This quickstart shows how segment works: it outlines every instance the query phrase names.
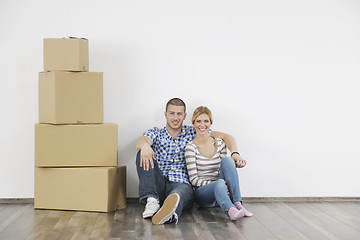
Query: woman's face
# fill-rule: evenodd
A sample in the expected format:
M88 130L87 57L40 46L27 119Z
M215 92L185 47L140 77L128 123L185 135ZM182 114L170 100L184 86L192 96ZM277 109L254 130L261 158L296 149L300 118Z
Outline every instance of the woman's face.
M204 113L200 115L195 119L194 125L196 132L197 135L207 135L210 129L211 124L209 116L205 113Z

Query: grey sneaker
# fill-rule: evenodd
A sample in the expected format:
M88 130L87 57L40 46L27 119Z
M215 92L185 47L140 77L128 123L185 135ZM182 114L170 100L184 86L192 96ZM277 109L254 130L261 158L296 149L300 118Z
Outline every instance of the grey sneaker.
M157 213L153 216L152 221L155 225L163 224L166 222L167 222L172 219L174 215L180 200L180 196L176 193L172 193L166 198L163 205Z
M151 217L158 211L160 207L159 202L158 200L152 197L148 197L150 198L147 198L147 203L145 207L145 209L142 215L145 220L145 218L149 218Z

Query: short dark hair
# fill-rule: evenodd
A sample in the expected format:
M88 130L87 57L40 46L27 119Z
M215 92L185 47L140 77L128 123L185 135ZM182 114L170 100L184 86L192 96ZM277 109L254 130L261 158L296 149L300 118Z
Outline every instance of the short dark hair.
M166 112L167 110L169 105L182 106L184 107L184 112L186 112L186 106L184 102L184 101L179 98L173 98L167 102L166 107Z

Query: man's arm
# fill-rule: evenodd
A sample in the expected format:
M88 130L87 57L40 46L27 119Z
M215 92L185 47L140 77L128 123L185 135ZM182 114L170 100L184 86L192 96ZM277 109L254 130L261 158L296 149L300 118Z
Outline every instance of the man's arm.
M149 137L145 136L141 136L138 140L136 144L136 146L137 150L141 150L141 147L144 145L152 146L150 145L152 145L152 141Z
M232 152L236 152L238 151L237 146L235 140L231 135L224 133L216 131L211 131L211 136L217 138L219 138L223 139L227 147L230 151L232 154Z
M224 133L216 131L211 131L211 136L216 138L220 138L223 139L227 147L230 151L231 153L235 153L233 154L232 154L231 158L233 159L236 165L236 166L241 168L245 166L246 164L246 160L243 159L238 152L238 149L235 140L231 135ZM233 152L237 152L237 153L236 153Z
M143 167L145 171L148 171L150 166L152 167L150 168L154 168L154 165L153 160L156 160L153 150L151 147L152 143L152 141L149 137L145 136L141 136L137 142L136 144L136 148L141 151L140 162L140 167Z

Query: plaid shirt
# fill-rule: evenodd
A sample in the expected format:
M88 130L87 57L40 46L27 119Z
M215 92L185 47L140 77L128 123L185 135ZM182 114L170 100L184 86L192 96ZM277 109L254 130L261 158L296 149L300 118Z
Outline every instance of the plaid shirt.
M183 125L181 134L174 140L165 127L161 129L155 127L145 132L142 136L147 136L153 141L152 147L160 169L163 175L171 181L176 182L186 183L190 184L188 179L188 175L186 166L185 155L185 149L186 145L194 139L196 133L195 128L191 126L187 126Z

